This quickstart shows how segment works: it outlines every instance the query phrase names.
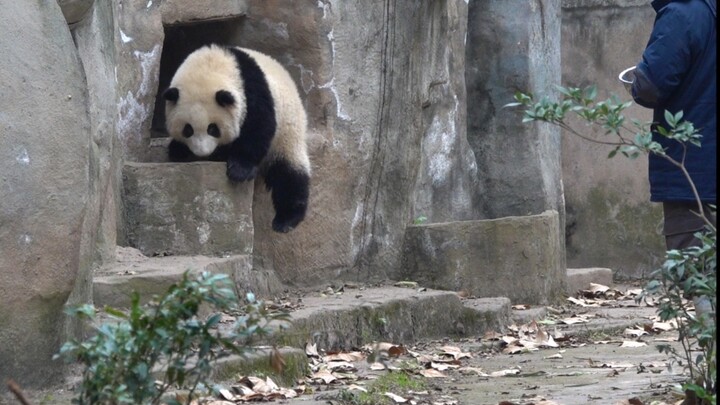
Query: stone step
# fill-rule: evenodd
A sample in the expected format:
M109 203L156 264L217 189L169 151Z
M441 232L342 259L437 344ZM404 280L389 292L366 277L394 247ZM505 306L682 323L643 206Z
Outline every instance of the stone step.
M613 282L613 277L612 270L608 268L567 268L567 289L566 291L569 296L575 296L579 290L584 290L589 288L590 283L601 284L608 286L612 286Z
M254 232L252 212L254 182L230 183L225 173L225 164L220 162L195 162L191 163L126 163L123 169L123 225L120 237L128 245L138 249L148 256L163 255L190 255L197 254L215 256L252 253Z
M119 247L116 261L95 272L93 279L93 299L96 307L102 307L106 305L117 308L128 308L132 291L140 293L141 303L147 303L155 294L163 294L172 284L180 281L184 272L189 269L194 274L204 271L226 274L233 280L237 294L243 296L250 291L260 297L275 295L285 288L275 274L271 272L253 270L252 259L250 255L235 255L222 258L202 256L174 256L150 258L143 255L136 249Z
M401 259L399 279L416 281L431 288L455 291L463 290L473 296L481 297L504 296L510 298L515 304L546 304L562 301L566 292L566 273L564 265L564 251L560 243L558 215L556 211L547 211L539 215L416 225L407 226Z
M290 313L292 322L287 329L277 331L271 336L272 343L284 346L303 347L309 342L316 343L319 349L330 350L347 350L374 342L388 342L398 344L409 344L425 338L461 337L482 334L489 330L503 330L510 320L510 301L506 298L495 298L471 300L462 300L455 292L432 290L419 290L396 287L377 287L360 290L347 290L341 295L324 297L314 296L303 298L303 307Z

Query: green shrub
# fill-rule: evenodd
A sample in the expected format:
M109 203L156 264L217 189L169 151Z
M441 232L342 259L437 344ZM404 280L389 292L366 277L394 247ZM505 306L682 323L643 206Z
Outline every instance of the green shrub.
M64 344L56 356L80 363L85 366L78 396L73 402L80 404L158 404L168 390L174 388L189 388L188 404L199 385L207 385L206 380L210 374L212 362L231 354L245 354L252 337L268 334L267 323L273 320L287 320L287 314L269 314L251 293L247 295L247 305L241 308L227 275L204 272L192 280L186 272L180 282L170 287L166 293L146 305L140 305L139 295L133 293L131 307L127 313L106 306L105 312L114 317L113 321L95 325L96 310L91 304L67 309L69 314L94 323L95 335L83 342L71 341ZM223 312L242 312L233 328L221 334L218 327ZM218 311L203 320L198 313L202 306ZM162 373L161 381L157 381L153 374ZM168 403L178 403L172 399L163 399Z

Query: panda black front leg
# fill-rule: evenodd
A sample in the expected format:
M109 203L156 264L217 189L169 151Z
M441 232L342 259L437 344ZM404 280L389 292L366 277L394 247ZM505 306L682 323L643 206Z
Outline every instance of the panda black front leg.
M271 190L272 199L275 212L275 216L272 223L272 227L274 231L282 233L287 233L296 227L305 217L308 204L310 176L304 169L294 167L288 162L284 160L277 160L270 165L265 176L266 189Z
M230 157L227 161L227 167L226 174L231 181L238 182L242 182L254 179L257 175L258 169L257 165L255 165L242 159L235 157Z

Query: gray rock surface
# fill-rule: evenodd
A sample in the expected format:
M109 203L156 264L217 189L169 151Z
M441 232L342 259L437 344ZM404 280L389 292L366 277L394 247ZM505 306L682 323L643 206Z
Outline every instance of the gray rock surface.
M127 163L123 171L123 183L124 221L126 225L126 243L149 256L160 254L181 255L195 255L252 254L253 244L252 196L253 192L252 182L233 184L227 178L225 164L218 162L196 163Z
M187 23L200 21L217 20L241 16L245 15L247 8L247 1L243 0L208 0L204 1L190 0L164 0L160 2L163 24Z
M68 24L74 24L80 21L88 14L94 3L94 0L57 0L57 1L61 8L63 14Z
M89 176L90 124L87 108L88 96L81 64L61 10L56 1L34 2L2 0L0 4L0 54L4 55L0 68L0 227L0 365L0 382L12 377L22 385L36 386L56 381L60 376L61 363L51 361L52 355L59 349L63 335L63 307L78 277L88 277L81 272L87 259L80 250L91 185Z
M574 296L580 290L584 290L589 288L590 283L603 284L601 285L612 286L613 282L613 274L611 269L605 268L581 268L577 269L567 269L567 294L570 296Z
M417 281L432 288L464 292L479 297L506 296L515 304L543 304L559 301L565 292L566 275L562 259L563 249L558 243L558 213L552 210L538 215L519 217L509 217L491 220L462 221L427 225L416 225L408 227L403 248L401 269L396 278Z
M193 275L206 271L216 274L227 274L233 282L235 290L240 298L251 292L261 299L270 297L283 291L284 287L274 274L253 270L251 257L247 255L235 255L221 258L204 256L175 256L156 258L147 257L135 248L118 247L117 258L114 262L107 264L96 271L93 280L93 302L98 308L107 305L117 308L126 308L130 306L130 297L133 290L140 295L141 303L147 303L155 294L164 294L171 285L180 281L184 272L189 271Z

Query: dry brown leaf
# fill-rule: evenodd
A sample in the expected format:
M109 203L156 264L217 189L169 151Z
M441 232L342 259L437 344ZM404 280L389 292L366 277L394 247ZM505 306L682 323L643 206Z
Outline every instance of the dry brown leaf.
M320 356L317 350L317 343L310 344L309 341L306 345L305 349L306 355L307 355L311 357L320 357Z
M635 348L640 347L647 346L647 343L643 342L635 341L623 341L623 342L620 347L626 347Z
M675 322L654 322L651 328L656 331L669 331L677 328L677 323Z
M626 328L623 332L624 337L625 336L632 337L640 337L640 336L648 334L649 333L642 329L638 329Z
M545 347L552 347L554 348L559 346L554 340L552 336L543 330L539 329L536 335L535 343L540 346Z
M484 373L482 369L481 368L473 367L462 367L458 369L459 372L463 374L469 374L474 373L478 375L478 376L487 377L488 375L489 374Z
M389 392L385 392L384 395L390 398L396 403L404 403L408 401L408 400L402 397L395 394Z
M437 370L433 369L424 369L417 372L421 375L428 378L443 378L447 377L446 375Z
M599 305L595 303L589 304L583 299L579 299L572 297L568 297L567 300L573 303L582 307L599 307Z
M363 387L356 384L352 384L344 388L349 391L358 391L367 392L367 389Z
M356 370L356 368L352 363L345 361L331 361L326 364L328 370L335 371L337 370L342 371L352 371Z
M583 317L572 317L568 318L564 318L559 321L563 323L565 324L570 325L571 325L579 323L586 323L590 321L587 318Z
M282 355L274 345L270 354L270 363L272 370L276 372L278 375L282 374L286 363Z
M228 401L224 400L214 400L203 404L208 405L235 405L235 402ZM194 401L193 401L193 403L198 403Z
M386 366L383 363L375 362L370 365L370 369L374 371L386 370Z
M444 346L440 348L441 354L448 355L452 356L455 360L458 360L464 358L472 358L472 355L470 353L462 352L460 348L452 346Z
M550 356L547 356L543 358L545 359L561 359L563 358L562 354L558 353L555 354Z
M230 401L234 400L235 396L235 395L231 393L228 389L222 388L219 391L220 396L224 399Z
M339 361L354 362L363 360L365 357L363 353L355 351L356 352L339 353L328 355L323 357L323 360L327 362L334 361Z
M444 371L448 369L456 369L460 367L459 365L455 364L446 363L430 362L430 367L439 371Z
M329 384L338 379L329 371L330 370L324 369L312 374L310 378L314 380L318 379L322 380L325 384Z
M504 370L501 370L493 372L490 373L490 377L500 377L512 375L516 375L520 373L520 369L508 369Z
M487 340L500 340L503 335L493 330L494 331L489 331L484 334L482 338L482 339Z
M530 308L530 306L525 304L516 304L518 305L513 305L510 307L514 310L526 310Z
M388 349L388 356L391 357L398 357L403 354L407 352L404 346L402 345L398 345L400 346L394 346Z

